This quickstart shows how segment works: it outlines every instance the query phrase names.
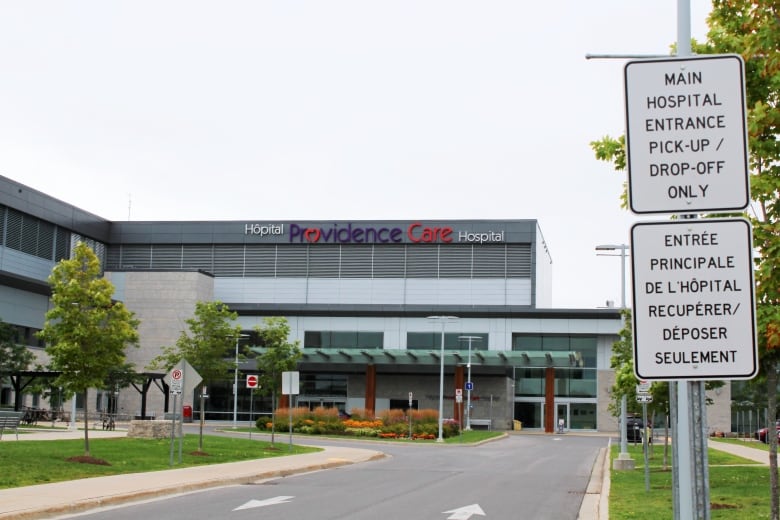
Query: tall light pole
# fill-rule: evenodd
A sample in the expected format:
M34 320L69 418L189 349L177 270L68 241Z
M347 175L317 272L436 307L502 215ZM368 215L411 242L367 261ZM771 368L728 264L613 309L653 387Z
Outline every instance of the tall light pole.
M619 456L614 462L617 469L633 469L633 461L627 451L627 397L624 393L621 398L621 406L620 431L621 444ZM596 251L620 251L621 265L621 312L626 311L626 252L630 246L626 244L622 244L616 245L612 244L595 246ZM616 255L604 255L607 256L618 256Z
M464 335L457 338L463 340L468 340L468 350L467 373L467 389L466 387L467 395L466 422L465 430L471 430L470 416L471 388L472 383L471 376L471 365L472 340L481 340L482 336L472 336Z
M447 322L454 321L458 319L456 316L429 316L427 319L440 322L441 326L440 366L439 402L438 433L437 442L443 442L443 406L444 384L444 359L445 337L445 326Z
M234 376L233 395L234 399L233 406L233 429L237 429L237 409L238 387L238 377L239 355L239 342L241 337L247 337L247 334L239 334L236 336L235 347L235 359Z

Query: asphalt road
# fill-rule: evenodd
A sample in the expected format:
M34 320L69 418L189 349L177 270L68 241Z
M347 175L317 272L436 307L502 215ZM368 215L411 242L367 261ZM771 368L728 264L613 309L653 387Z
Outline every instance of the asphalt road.
M225 487L85 513L78 516L95 520L133 520L157 518L191 520L205 518L253 519L382 520L468 520L472 518L555 520L576 519L599 448L607 446L607 437L563 435L514 435L478 446L432 445L370 444L370 448L380 450L391 456L382 460L311 473L278 478L249 485Z

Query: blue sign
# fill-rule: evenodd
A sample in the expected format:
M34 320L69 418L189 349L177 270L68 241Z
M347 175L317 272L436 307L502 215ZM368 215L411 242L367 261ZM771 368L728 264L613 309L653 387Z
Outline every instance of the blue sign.
M473 390L473 382L469 381L465 383L465 386L466 390L470 391Z

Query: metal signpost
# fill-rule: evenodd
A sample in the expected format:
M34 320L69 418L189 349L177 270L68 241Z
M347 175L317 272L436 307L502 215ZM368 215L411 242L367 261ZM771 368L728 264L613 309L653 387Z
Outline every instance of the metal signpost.
M289 440L289 450L292 451L292 410L293 406L292 401L292 396L299 394L299 371L286 371L282 373L282 393L289 396L288 411L289 411L288 418Z
M743 210L750 202L743 58L736 55L691 56L690 0L677 0L677 57L632 61L625 65L626 141L630 209L636 213L683 213L682 221L654 223L632 226L632 256L634 268L633 336L636 378L669 381L673 449L674 520L708 520L710 516L704 378L747 379L756 375L756 354L750 229L746 222L739 219L701 222L693 220L698 212Z
M249 425L250 429L249 434L250 441L252 437L252 431L255 426L252 421L253 417L253 404L254 390L259 387L258 375L251 374L246 376L246 386L250 391L250 404Z
M174 368L169 374L170 380L169 385L170 393L173 397L173 409L174 411L171 418L170 452L169 466L173 466L174 452L174 440L176 428L176 422L177 400L178 396L181 395L183 386L183 374L182 370L178 368Z
M164 377L164 381L169 387L171 395L174 397L172 419L171 448L171 459L170 464L173 465L173 446L174 432L176 428L176 418L178 413L181 422L183 419L183 410L184 396L191 395L196 387L201 383L202 379L200 375L187 361L183 359ZM179 462L182 463L182 455L183 431L179 439ZM177 397L181 395L181 402L177 405ZM201 434L202 436L203 417L201 417Z
M408 399L409 410L408 414L409 418L409 439L411 440L413 436L412 423L412 414L413 396L413 392L409 392L408 396L409 400Z

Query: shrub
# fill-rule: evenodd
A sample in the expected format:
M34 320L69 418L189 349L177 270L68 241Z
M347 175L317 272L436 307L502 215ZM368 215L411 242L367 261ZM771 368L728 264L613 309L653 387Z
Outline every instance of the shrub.
M374 413L369 410L365 408L352 408L349 412L351 417L350 418L354 420L374 420L376 417Z
M386 425L391 425L399 423L408 423L408 417L404 411L399 409L388 409L390 410L385 410L380 413L379 416Z

